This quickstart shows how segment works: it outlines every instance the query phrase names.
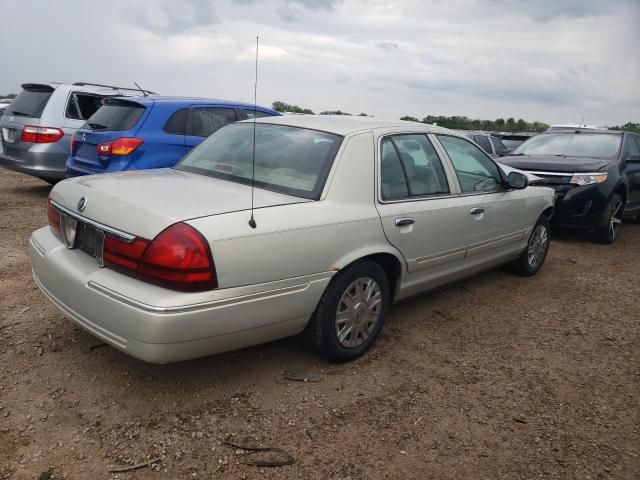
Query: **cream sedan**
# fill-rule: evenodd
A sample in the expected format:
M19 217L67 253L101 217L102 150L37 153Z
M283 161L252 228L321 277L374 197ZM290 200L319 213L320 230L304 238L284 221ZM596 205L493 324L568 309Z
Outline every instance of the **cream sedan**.
M554 198L552 189L530 185L527 175L499 166L471 141L447 129L407 122L359 118L316 116L285 116L259 119L225 126L197 147L174 168L80 177L59 182L52 190L48 202L49 225L34 232L29 243L34 280L48 299L78 325L121 351L152 363L173 362L243 347L302 333L316 350L331 361L348 361L361 355L375 343L393 301L504 263L521 275L533 275L541 268L547 252Z

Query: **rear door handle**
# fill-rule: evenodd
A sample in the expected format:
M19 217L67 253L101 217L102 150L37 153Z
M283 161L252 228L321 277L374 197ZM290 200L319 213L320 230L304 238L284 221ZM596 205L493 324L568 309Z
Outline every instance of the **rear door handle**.
M473 215L479 215L485 213L485 209L482 207L472 207L474 208L470 208L470 214Z
M402 217L400 218L396 218L395 221L395 225L399 227L411 225L415 223L414 219L410 217Z

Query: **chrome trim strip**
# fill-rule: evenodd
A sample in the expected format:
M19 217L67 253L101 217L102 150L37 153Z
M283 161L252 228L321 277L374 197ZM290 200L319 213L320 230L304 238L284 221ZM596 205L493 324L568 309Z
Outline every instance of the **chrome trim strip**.
M144 311L161 314L181 313L212 308L223 307L235 303L252 301L273 296L277 296L292 293L301 292L308 289L312 282L261 292L225 299L215 300L185 305L162 307L147 304L131 298L97 283L92 281L88 281L87 286L106 296Z
M566 176L583 175L599 175L606 174L606 172L567 172L563 173L559 172L534 171L529 170L523 170L524 172L536 175L562 176L562 177Z
M77 220L96 228L96 229L120 238L124 240L129 243L135 240L136 236L113 228L100 223L94 221L82 216L75 213L63 206L52 200L50 200L52 205L57 209L69 216Z

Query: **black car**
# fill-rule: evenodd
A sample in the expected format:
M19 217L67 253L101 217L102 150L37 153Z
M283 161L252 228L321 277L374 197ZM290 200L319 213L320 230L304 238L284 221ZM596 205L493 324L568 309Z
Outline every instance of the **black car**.
M501 140L490 133L479 131L473 131L457 130L457 131L473 141L484 150L487 154L493 158L508 154L510 150L505 146Z
M624 216L640 221L640 135L634 133L606 130L573 129L542 133L530 139L514 150L512 154L498 159L501 163L526 171L545 179L547 184L556 190L556 208L552 222L557 226L588 229L594 233L596 240L605 243L612 243L615 239Z

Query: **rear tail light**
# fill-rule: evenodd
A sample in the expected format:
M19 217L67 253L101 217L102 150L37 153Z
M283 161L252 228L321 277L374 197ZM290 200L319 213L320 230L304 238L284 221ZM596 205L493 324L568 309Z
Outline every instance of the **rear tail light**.
M60 213L52 204L50 198L47 201L47 211L48 223L53 232L59 237L62 237L61 233L60 220Z
M145 240L136 238L130 243L112 236L107 235L104 239L103 250L103 258L104 262L120 268L134 272L137 271L139 263L149 242Z
M27 125L22 129L21 140L22 142L37 143L55 143L64 137L64 132L58 128L34 126Z
M73 155L76 145L77 147L78 141L75 137L75 135L73 135L71 139L70 147L71 151L71 152Z
M143 280L176 290L189 291L199 291L217 288L217 279L212 257L207 241L197 230L184 223L177 223L164 230L151 242L141 239L136 239L131 243L106 235L104 243L104 257L105 264L118 268Z
M134 152L144 141L138 138L121 138L113 141L102 143L97 145L96 150L100 156L107 156L111 155L122 156L127 156Z

